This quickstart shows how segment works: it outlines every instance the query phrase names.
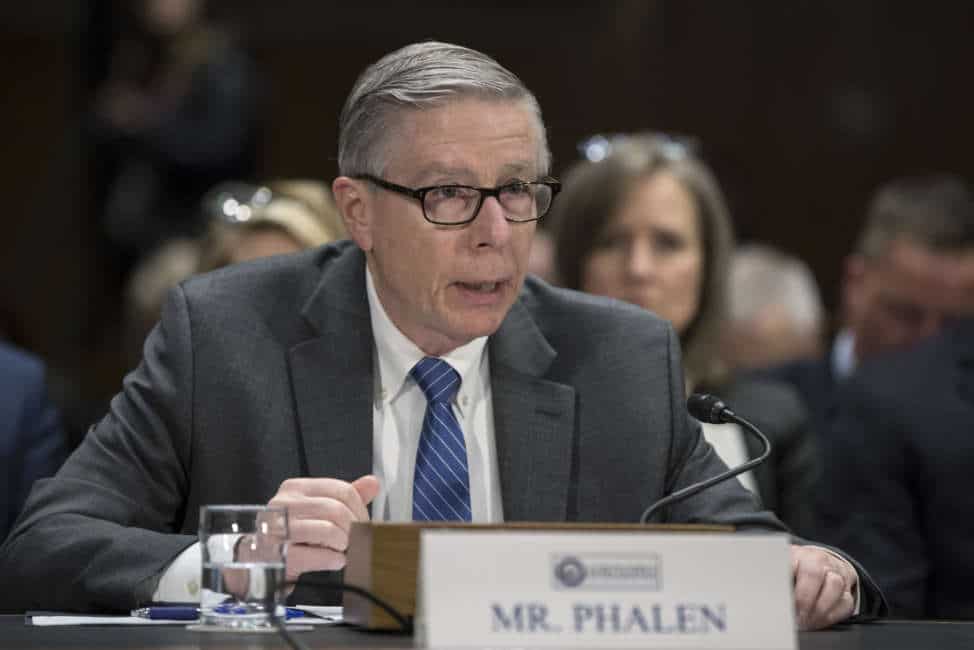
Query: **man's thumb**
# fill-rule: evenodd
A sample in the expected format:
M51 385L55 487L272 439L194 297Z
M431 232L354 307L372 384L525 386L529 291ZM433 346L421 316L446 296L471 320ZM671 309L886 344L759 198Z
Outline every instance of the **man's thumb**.
M377 477L373 475L365 475L355 480L351 484L359 494L364 504L368 505L377 495L380 489L380 483Z

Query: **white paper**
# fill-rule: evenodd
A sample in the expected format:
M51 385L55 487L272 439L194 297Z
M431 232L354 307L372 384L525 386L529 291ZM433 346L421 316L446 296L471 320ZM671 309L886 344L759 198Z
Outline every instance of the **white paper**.
M30 625L41 626L112 625L118 626L137 625L184 625L191 624L195 621L149 619L123 615L102 615L62 614L55 612L35 613L27 612L26 617ZM333 625L343 622L342 606L328 606L300 605L294 608L304 611L312 616L298 618L288 621L288 625Z
M304 605L298 605L293 607L320 618L309 617L301 619L295 619L296 621L305 622L312 624L320 624L329 623L334 624L343 622L343 610L342 606L326 606Z
M31 625L38 626L64 626L87 625L185 625L193 621L184 620L167 620L149 619L122 615L112 616L94 615L56 614L27 615Z

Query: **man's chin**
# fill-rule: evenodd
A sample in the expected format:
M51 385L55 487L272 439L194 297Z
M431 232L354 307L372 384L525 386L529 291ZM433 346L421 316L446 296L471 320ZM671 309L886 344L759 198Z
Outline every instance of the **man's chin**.
M464 337L468 342L477 338L489 336L495 333L499 328L504 319L496 319L478 326L465 328Z
M456 320L452 337L459 341L464 341L461 345L478 338L494 334L500 327L508 310L504 309L502 313L485 313L481 311L473 313L460 314Z

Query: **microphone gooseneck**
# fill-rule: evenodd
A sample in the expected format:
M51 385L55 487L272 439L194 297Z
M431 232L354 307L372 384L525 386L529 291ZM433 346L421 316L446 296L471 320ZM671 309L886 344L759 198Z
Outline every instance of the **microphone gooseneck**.
M643 513L639 523L647 523L661 509L674 503L688 498L712 486L737 476L759 465L769 457L771 452L771 443L763 433L752 423L738 415L716 396L705 394L692 394L687 401L687 411L697 419L703 422L718 424L727 423L738 423L744 430L757 437L763 445L764 449L760 455L738 466L672 493L649 506Z

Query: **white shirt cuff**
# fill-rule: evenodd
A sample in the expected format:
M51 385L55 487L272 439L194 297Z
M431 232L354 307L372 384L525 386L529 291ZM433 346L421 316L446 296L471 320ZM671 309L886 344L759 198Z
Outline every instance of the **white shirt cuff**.
M170 563L163 573L153 595L153 602L200 602L201 570L201 545L197 542L187 548Z

